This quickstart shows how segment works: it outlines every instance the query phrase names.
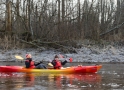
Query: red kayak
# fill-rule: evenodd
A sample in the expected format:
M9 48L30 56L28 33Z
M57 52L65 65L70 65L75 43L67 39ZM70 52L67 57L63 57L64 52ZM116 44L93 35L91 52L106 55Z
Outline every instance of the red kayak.
M28 72L43 73L48 73L53 74L51 73L56 73L59 74L57 73L61 74L68 73L66 74L73 73L71 74L82 73L95 73L99 71L102 67L102 65L98 65L88 66L83 66L79 65L81 66L75 66L69 67L58 69L29 69L25 68L22 66L0 66L0 72Z

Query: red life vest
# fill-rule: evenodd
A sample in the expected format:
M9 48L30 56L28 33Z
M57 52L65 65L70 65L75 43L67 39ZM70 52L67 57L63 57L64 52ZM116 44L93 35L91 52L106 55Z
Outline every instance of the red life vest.
M25 61L29 63L30 63L30 67L28 68L35 68L34 61L31 61L31 62L28 60Z
M62 66L60 61L58 60L54 60L55 64L56 63L54 67L56 69L60 69Z

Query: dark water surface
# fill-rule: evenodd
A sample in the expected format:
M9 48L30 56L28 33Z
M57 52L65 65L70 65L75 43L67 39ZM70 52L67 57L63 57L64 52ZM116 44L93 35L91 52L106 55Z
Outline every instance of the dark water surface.
M49 74L33 73L0 73L0 90L124 90L124 64L102 64L103 66L101 70L97 73L93 74ZM17 63L13 62L9 63L5 62L1 62L0 65L22 65L22 63ZM77 65L80 63L73 63L73 65ZM86 65L95 65L93 64L84 64ZM68 66L70 65L69 63ZM83 64L85 63L81 63Z

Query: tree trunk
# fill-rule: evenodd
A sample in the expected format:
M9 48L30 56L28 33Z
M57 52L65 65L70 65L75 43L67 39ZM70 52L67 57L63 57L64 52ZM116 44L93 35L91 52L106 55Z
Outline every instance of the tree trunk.
M12 19L11 21L12 17L11 7L11 3L10 0L6 0L6 30L8 34L11 34L12 30Z
M60 19L60 0L58 0L58 36L60 36L60 24L61 26Z
M17 27L15 27L19 29L16 29L16 33L20 33L21 32L20 27L20 13L19 8L20 10L19 4L20 6L20 0L17 0L16 5L16 12L17 16L16 14Z
M64 21L65 15L65 0L62 0L62 21Z

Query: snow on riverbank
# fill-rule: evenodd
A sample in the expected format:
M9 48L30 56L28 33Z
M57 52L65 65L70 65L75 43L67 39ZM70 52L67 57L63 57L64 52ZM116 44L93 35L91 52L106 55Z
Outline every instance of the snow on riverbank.
M37 49L30 49L22 50L24 49L16 50L10 50L5 52L1 50L0 51L1 51L0 54L0 61L11 61L18 60L13 56L18 55L19 55L23 57L24 58L25 58L25 54L28 53L32 54L32 58L37 61L42 61L40 60L48 61L53 59L56 54L62 54L67 56L68 58L71 57L73 58L73 62L124 62L124 47L115 47L108 45L110 46L103 47L105 48L100 48L96 46L94 47L95 46L89 47L83 47L79 49L77 49L77 53L71 53L73 54L68 53L64 54L61 52L60 52L53 50L47 50L41 51Z

